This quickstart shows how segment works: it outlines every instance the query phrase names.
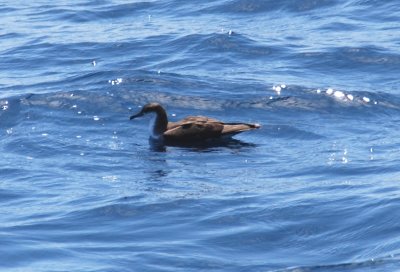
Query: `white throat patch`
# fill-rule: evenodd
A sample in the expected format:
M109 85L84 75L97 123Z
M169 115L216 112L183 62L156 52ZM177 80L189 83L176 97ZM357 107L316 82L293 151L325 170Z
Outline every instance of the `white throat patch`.
M157 115L154 113L152 113L149 125L149 132L150 138L157 140L161 139L162 137L162 135L156 133L155 130L156 132L155 128Z

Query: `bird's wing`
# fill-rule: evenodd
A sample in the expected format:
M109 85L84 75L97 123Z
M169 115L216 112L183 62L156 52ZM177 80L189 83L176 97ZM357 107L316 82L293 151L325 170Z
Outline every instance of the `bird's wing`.
M175 123L170 122L167 131L164 132L164 136L172 140L174 139L179 140L199 140L203 139L219 137L220 136L224 126L221 122L212 122L202 119L189 119L193 117L189 117Z
M212 118L204 116L189 116L179 121L182 122L220 122L219 120Z
M214 123L221 123L219 120L203 116L189 116L177 122L168 122L167 130L173 129L180 126L184 124L193 123L209 123L207 122Z

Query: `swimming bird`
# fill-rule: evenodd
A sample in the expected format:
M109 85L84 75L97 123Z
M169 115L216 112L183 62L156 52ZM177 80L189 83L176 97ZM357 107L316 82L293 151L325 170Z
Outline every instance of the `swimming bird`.
M260 128L260 124L238 123L225 123L215 119L203 116L189 116L177 122L169 122L165 109L158 103L150 103L143 106L140 112L130 117L130 120L151 113L155 114L153 121L150 126L150 140L160 141L166 144L171 143L185 143L202 142L228 138L241 132Z

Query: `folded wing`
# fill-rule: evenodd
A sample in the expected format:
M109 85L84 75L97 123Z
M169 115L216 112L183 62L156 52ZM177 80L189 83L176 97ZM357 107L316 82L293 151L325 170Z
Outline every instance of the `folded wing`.
M188 141L198 140L213 139L221 137L230 137L238 133L249 130L255 129L261 127L257 124L235 123L223 123L219 120L202 116L190 116L178 122L169 122L168 124L167 131L164 132L164 136L167 140Z

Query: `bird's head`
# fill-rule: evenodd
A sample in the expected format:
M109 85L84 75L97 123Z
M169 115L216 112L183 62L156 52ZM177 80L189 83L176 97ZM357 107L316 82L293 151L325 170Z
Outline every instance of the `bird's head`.
M130 118L130 120L140 117L149 113L159 113L160 111L164 111L164 110L160 104L156 103L148 103L142 107L141 111L136 114L132 115Z

